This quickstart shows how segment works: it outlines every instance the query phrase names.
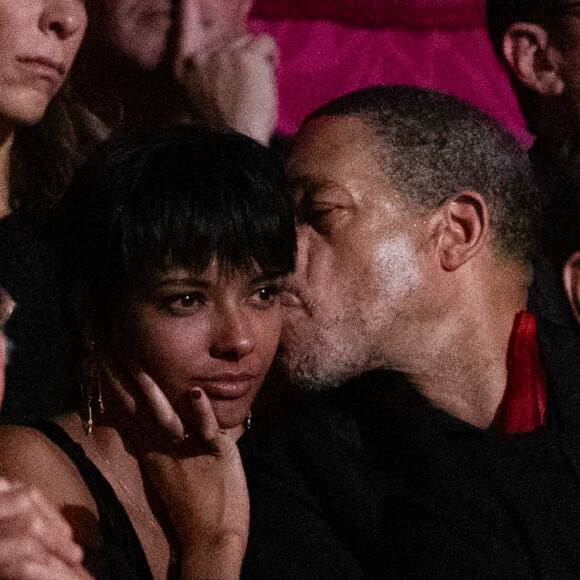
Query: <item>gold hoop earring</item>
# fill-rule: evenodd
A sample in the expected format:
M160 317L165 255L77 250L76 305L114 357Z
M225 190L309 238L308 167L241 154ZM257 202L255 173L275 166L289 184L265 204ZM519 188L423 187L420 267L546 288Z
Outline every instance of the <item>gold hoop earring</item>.
M103 414L105 410L102 393L102 388L101 373L96 351L96 344L94 340L90 340L87 345L81 361L81 375L80 380L83 403L83 421L86 433L91 434L93 429L94 421L94 416L93 407L96 401L98 414Z
M251 408L248 412L248 413L243 422L243 426L245 431L249 431L251 429L252 423L252 415Z

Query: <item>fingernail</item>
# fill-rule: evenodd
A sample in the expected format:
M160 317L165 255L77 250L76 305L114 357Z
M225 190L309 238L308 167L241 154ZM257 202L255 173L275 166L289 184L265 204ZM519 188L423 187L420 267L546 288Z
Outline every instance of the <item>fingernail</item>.
M191 397L197 400L201 399L202 393L201 389L197 388L195 388L191 390Z

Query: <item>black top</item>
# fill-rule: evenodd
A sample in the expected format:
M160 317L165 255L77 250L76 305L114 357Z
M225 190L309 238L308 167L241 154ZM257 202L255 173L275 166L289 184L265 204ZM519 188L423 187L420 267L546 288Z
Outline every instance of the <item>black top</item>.
M99 519L99 528L103 542L102 547L98 554L87 554L85 564L89 572L98 580L154 580L144 552L137 535L125 510L111 486L95 465L86 456L81 446L74 442L60 426L48 420L26 421L25 425L39 430L66 453L78 470L96 503Z
M451 579L516 578L561 579L580 578L580 374L567 329L538 320L540 349L545 357L549 382L547 426L530 433L505 436L476 428L433 407L398 376L384 371L372 372L335 391L309 395L284 428L266 438L255 433L243 446L252 506L250 540L242 577L250 579L304 579L409 578Z
M63 348L63 325L56 262L49 245L42 239L40 231L23 224L17 215L11 215L0 220L0 283L17 303L17 308L8 322L5 331L12 345L9 363L6 370L6 390L2 415L14 417L29 415L43 416L53 412L52 404L60 398L59 387Z

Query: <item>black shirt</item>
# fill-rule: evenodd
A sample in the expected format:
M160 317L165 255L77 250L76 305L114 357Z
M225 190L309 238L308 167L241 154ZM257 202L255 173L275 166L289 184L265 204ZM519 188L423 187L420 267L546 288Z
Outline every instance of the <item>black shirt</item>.
M56 262L50 246L43 238L40 231L21 222L17 215L11 215L0 220L0 283L17 303L17 308L8 322L5 331L11 345L9 362L6 371L6 390L2 416L47 415L52 411L53 403L59 399L60 373L63 349L63 323Z
M548 374L548 425L531 433L504 436L476 428L433 407L398 376L384 371L372 372L335 391L309 395L283 429L267 437L257 434L245 444L245 457L252 504L250 542L244 567L244 578L308 579L361 578L526 578L559 579L580 577L580 379L567 329L539 320L540 343Z

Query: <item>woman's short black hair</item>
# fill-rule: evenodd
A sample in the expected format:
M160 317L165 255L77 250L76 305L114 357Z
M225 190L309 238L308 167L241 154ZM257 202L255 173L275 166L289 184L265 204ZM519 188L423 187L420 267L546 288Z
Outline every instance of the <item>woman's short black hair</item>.
M174 266L202 272L215 258L220 267L230 271L258 267L264 272L283 275L293 270L296 247L293 204L285 189L282 170L269 150L248 137L229 131L219 131L203 127L182 125L134 130L116 136L102 146L80 171L67 192L51 231L56 241L68 281L81 280L97 286L96 290L102 292L125 289L145 281L150 275Z

